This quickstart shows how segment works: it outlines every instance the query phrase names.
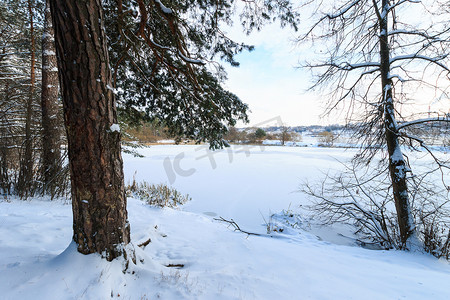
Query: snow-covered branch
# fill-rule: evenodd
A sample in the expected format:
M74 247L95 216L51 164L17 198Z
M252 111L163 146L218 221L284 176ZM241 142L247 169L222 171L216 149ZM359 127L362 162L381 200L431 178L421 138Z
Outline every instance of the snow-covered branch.
M357 69L373 67L377 67L376 71L380 67L380 63L376 62L357 63L355 64L347 62L338 63L328 62L330 63L326 63L314 65L309 65L308 67L312 68L329 67L334 68L345 71L349 71ZM368 73L372 73L373 70L372 70Z
M420 124L432 122L446 122L450 123L450 119L448 115L444 117L427 118L415 120L407 122L401 123L398 127L399 130L410 126Z
M391 10L407 2L414 3L420 3L423 1L419 0L401 0L396 3L393 3L393 4L389 6L389 10Z
M416 54L410 54L412 55L407 55L397 56L390 59L390 64L392 64L395 62L403 60L413 60L415 59L424 60L437 65L447 71L450 72L450 68L448 67L444 64L439 62L448 57L448 54L442 55L434 58L427 56Z
M441 39L437 37L441 34L441 33L434 35L430 35L427 33L422 31L416 30L410 30L398 29L396 30L392 30L388 32L389 37L390 36L397 35L413 35L422 37L429 40L437 41L441 41Z
M191 58L186 56L180 51L178 51L178 55L182 58L181 59L188 63L195 64L204 65L205 63L200 60L194 59Z
M169 8L165 6L164 5L160 0L154 0L155 2L159 4L162 11L166 14L171 14L173 13L172 9Z
M334 19L338 18L342 16L359 3L362 1L360 0L356 0L351 2L347 5L342 7L334 14L328 14L327 13L326 18L330 19Z

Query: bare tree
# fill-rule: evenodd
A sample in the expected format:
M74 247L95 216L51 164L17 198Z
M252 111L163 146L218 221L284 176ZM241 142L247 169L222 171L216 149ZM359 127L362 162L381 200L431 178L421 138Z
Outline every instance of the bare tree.
M358 123L358 137L363 143L362 151L358 157L364 161L370 161L377 152L387 150L387 162L400 235L401 244L406 249L419 244L414 219L411 212L410 195L407 182L415 177L401 146L405 144L431 152L423 140L409 134L406 129L419 124L432 124L438 122L449 122L449 116L442 113L430 118L418 118L414 111L408 114L404 104L413 97L422 88L427 88L429 94L422 94L427 97L438 94L444 101L448 101L449 62L450 30L447 17L438 14L439 8L434 6L433 1L397 0L354 0L350 1L336 1L332 4L322 2L314 8L320 17L300 40L304 42L321 40L323 46L318 46L323 54L320 61L309 62L306 66L316 72L316 82L312 88L327 87L331 88L329 112L342 107L347 113L347 121ZM420 22L410 16L418 11L429 15ZM443 161L434 156L438 169L449 168Z
M280 127L281 133L279 134L282 146L284 146L286 142L291 140L291 128L288 126L284 125Z
M319 132L318 134L318 138L319 146L332 147L335 139L333 132L324 130L326 131Z

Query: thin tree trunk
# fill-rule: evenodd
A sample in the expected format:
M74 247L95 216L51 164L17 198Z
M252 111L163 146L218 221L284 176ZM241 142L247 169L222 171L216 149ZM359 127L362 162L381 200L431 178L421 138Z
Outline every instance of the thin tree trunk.
M382 0L382 8L380 30L380 51L381 73L383 97L385 129L385 136L389 158L389 168L399 228L401 242L405 248L409 238L414 235L415 231L414 221L411 214L406 177L407 167L399 143L399 133L395 117L395 113L394 106L392 89L393 85L390 76L390 53L388 39L388 0Z
M8 161L8 145L9 139L7 136L7 125L3 123L0 127L0 188L2 189L2 193L6 195L10 193L10 186L11 182L10 181ZM2 92L1 101L7 103L9 96L9 83L10 82L6 81L5 86ZM6 47L2 49L2 54L6 54ZM6 117L2 116L2 119ZM0 60L1 63L1 57Z
M35 47L33 13L32 1L28 0L28 6L30 21L31 49L30 84L29 96L26 101L25 131L24 150L21 163L18 181L18 192L21 197L28 197L31 187L32 189L33 171L33 144L32 129L31 127L33 108L32 109L35 87Z
M111 74L104 27L104 17L100 0L50 0L50 4L55 32L55 40L68 143L68 151L71 176L74 240L77 244L79 252L86 254L97 252L102 253L108 261L126 253L123 246L129 243L130 239L127 216L119 132L110 129L113 124L117 123L114 94L111 89Z
M57 182L56 178L61 169L61 155L60 151L61 135L61 121L58 100L59 85L58 80L57 63L54 42L54 32L52 24L49 0L46 0L46 6L44 16L44 30L42 40L42 85L41 100L42 122L42 144L43 148L42 157L42 162L44 185L44 191L53 196L55 191Z

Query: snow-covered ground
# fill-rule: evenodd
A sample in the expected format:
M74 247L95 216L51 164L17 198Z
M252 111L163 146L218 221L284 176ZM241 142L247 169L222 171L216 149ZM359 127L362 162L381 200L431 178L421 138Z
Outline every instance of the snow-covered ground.
M45 199L0 201L0 299L277 299L450 299L450 267L448 263L423 254L394 251L376 251L359 248L325 230L312 229L307 231L286 226L282 233L276 232L266 235L266 224L273 213L281 215L283 210L296 209L307 202L305 196L296 192L301 181L319 179L325 171L342 167L339 162L350 159L355 150L304 147L250 146L234 146L230 149L211 153L206 146L183 146L161 145L139 150L146 157L140 158L124 155L124 165L127 183L132 180L171 184L183 193L189 193L193 200L179 209L161 209L150 207L137 199L129 198L128 208L133 244L137 245L151 238L151 243L143 249L136 247L139 263L130 267L127 274L122 273L122 260L107 263L97 255L84 256L77 253L71 238L71 206L63 201L50 202ZM217 217L234 220L243 230L263 234L256 237L233 231L226 223L217 221ZM306 221L312 216L304 215L298 222ZM180 269L165 266L171 265L185 265ZM281 221L276 226L284 226Z

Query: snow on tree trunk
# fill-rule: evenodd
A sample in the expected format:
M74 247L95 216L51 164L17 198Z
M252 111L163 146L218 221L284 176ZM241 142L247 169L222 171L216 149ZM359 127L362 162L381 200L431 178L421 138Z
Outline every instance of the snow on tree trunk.
M42 40L42 83L41 100L42 122L42 165L44 181L44 190L52 195L54 194L56 178L61 169L61 158L60 147L61 133L60 126L62 125L59 115L58 95L59 89L57 63L54 42L54 31L52 25L50 8L49 4L49 0L46 0L46 6L44 14L44 30Z
M399 143L399 133L396 121L395 116L392 88L393 85L390 76L390 54L388 36L388 19L389 5L387 0L383 0L380 23L380 61L381 77L382 81L384 114L385 136L389 157L389 170L391 179L396 210L399 227L401 243L404 247L408 247L408 240L415 235L415 227L410 208L408 191L406 178L407 168Z
M119 132L110 130L111 126L117 123L114 93L108 86L112 86L106 37L104 31L104 20L101 0L50 0L54 28L60 81L63 99L64 115L68 141L68 151L71 176L74 240L78 246L78 251L85 254L97 252L102 254L108 261L124 254L124 246L130 242L130 232L127 216Z

